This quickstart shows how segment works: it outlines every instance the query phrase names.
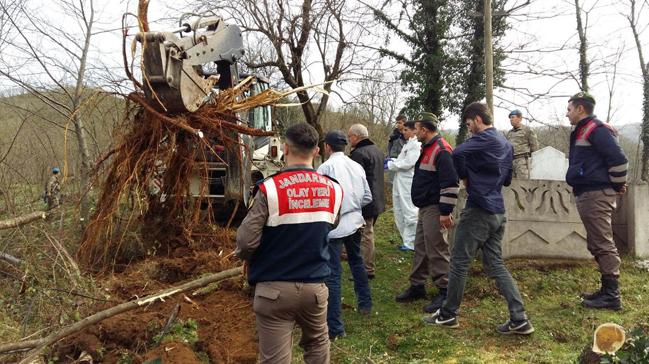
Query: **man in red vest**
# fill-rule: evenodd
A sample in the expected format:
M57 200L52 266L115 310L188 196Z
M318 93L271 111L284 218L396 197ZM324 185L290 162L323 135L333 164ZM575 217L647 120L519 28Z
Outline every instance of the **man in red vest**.
M318 135L315 129L302 122L287 129L285 139L284 154L287 164L286 168L260 183L251 208L238 230L236 255L245 260L248 266L248 282L255 287L253 308L256 318L261 363L290 363L292 351L292 331L296 323L302 330L300 345L304 350L304 362L309 363L329 363L329 338L326 318L327 312L328 289L324 282L329 277L327 236L338 216L343 196L341 186L331 178L317 173L312 167L313 157L318 154Z

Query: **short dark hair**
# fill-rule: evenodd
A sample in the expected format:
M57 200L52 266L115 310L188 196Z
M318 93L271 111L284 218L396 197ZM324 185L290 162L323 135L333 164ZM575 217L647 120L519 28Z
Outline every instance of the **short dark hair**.
M492 124L493 120L491 112L486 104L478 102L473 102L466 107L463 113L462 117L462 121L466 121L468 119L475 119L478 115L482 120L483 124L488 125Z
M586 100L582 99L575 99L570 101L574 107L583 106L584 110L588 115L593 114L595 105L592 103Z
M334 152L340 152L344 151L346 146L342 144L327 144L331 149Z
M298 123L286 129L285 135L286 141L294 153L304 156L309 156L317 146L319 141L319 135L315 128L306 123Z
M414 124L419 123L421 127L423 127L432 132L437 132L438 130L437 125L435 125L432 121L428 120L418 120L414 122L416 123Z
M401 114L397 116L396 119L397 121L404 120L404 121L408 119L407 118L405 115Z
M406 127L410 129L414 129L415 127L415 123L416 125L415 121L407 121L404 123L404 127Z

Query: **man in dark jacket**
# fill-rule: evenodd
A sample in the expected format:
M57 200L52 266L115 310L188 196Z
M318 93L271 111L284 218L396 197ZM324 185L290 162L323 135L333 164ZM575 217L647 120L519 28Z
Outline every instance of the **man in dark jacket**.
M423 319L426 323L453 328L459 327L457 315L462 299L470 265L477 250L481 247L483 268L489 276L495 279L500 292L507 301L510 319L496 329L500 334L530 335L534 330L526 314L521 296L515 281L503 262L501 244L506 223L504 200L502 194L502 186L511 184L512 174L513 146L493 126L492 115L486 104L475 102L466 107L462 118L473 136L455 149L453 153L454 164L459 177L467 187L467 201L456 230L451 257L447 296L440 309L431 316Z
M406 115L399 115L396 119L396 123L392 133L389 138L388 142L387 153L387 159L396 159L399 155L404 146L408 141L404 138L403 132L404 124L407 120ZM388 171L389 181L394 181L395 171Z
M396 302L406 302L426 298L425 283L430 276L438 289L438 293L429 304L423 308L427 312L432 313L439 309L446 295L448 280L450 254L446 231L452 224L451 214L456 204L459 187L458 177L454 167L451 153L453 149L438 132L438 118L432 113L421 113L415 124L415 129L417 137L422 144L422 149L415 166L411 192L413 204L419 208L416 231L415 244L415 250L410 277L410 287L404 292L396 297Z
M368 130L363 124L355 124L350 127L348 134L349 141L353 149L350 154L350 158L361 165L365 171L367 180L372 194L373 201L369 204L363 207L362 212L365 222L361 244L361 253L369 278L373 279L375 275L374 252L374 240L373 227L379 215L385 211L384 180L384 156L380 149L369 139Z
M626 192L627 158L617 142L617 132L608 124L602 122L593 115L595 99L583 91L570 98L566 115L575 128L570 137L569 166L566 177L567 183L573 187L577 208L587 233L587 247L598 263L601 276L601 289L595 292L582 294L584 307L594 308L621 309L621 304L618 280L620 273L620 257L613 239L612 222L612 214L616 207L617 197Z
M404 124L407 120L406 115L399 115L396 119L396 124L394 129L392 133L389 138L387 152L388 158L392 158L396 159L401 151L403 147L407 142L403 135L403 130Z
M237 232L235 254L247 262L249 283L255 286L253 308L256 318L261 363L290 363L292 352L292 333L296 323L302 330L300 345L304 350L304 363L330 363L327 316L328 289L324 282L330 277L327 236L336 220L342 203L343 193L341 186L329 177L317 173L312 167L313 157L318 154L318 134L314 128L303 122L286 129L284 151L287 167L261 182L250 209Z

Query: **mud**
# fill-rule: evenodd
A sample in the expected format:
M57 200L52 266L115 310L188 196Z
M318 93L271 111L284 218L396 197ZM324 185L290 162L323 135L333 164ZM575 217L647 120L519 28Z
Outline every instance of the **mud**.
M194 295L190 292L174 296L146 307L124 313L101 322L61 342L53 351L52 358L61 363L73 363L83 351L90 354L96 363L140 363L159 357L163 363L204 363L208 358L210 363L256 363L257 347L255 335L255 319L252 310L252 302L245 289L243 278L239 277L221 282L216 286L211 287L209 292ZM190 247L177 248L167 257L151 257L141 262L130 265L124 271L106 278L103 282L106 294L113 300L123 302L154 293L168 287L199 277L203 274L216 272L237 266L239 262L232 254L234 243L230 236L224 236L223 239L199 242ZM154 338L161 333L176 304L181 306L175 322L186 322L191 319L198 323L198 339L194 344L177 341L165 341L157 346ZM96 306L94 312L111 307L110 305Z

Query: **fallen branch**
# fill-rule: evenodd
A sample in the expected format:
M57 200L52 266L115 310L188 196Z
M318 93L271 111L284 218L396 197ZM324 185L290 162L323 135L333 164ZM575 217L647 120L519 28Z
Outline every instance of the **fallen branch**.
M23 350L32 349L19 364L27 364L33 362L41 353L45 348L70 335L78 332L89 326L93 325L101 321L114 316L143 306L147 306L154 303L159 300L161 301L175 294L188 291L222 280L241 275L243 271L242 266L228 270L211 274L175 287L168 288L158 293L124 303L118 305L85 318L72 325L68 326L41 339L15 343L11 343L0 345L0 355Z
M19 266L22 264L22 260L6 253L2 252L0 252L0 259L4 260L14 265Z
M20 226L40 219L44 219L48 216L48 212L41 211L37 211L28 214L9 219L0 221L0 230L12 228Z

